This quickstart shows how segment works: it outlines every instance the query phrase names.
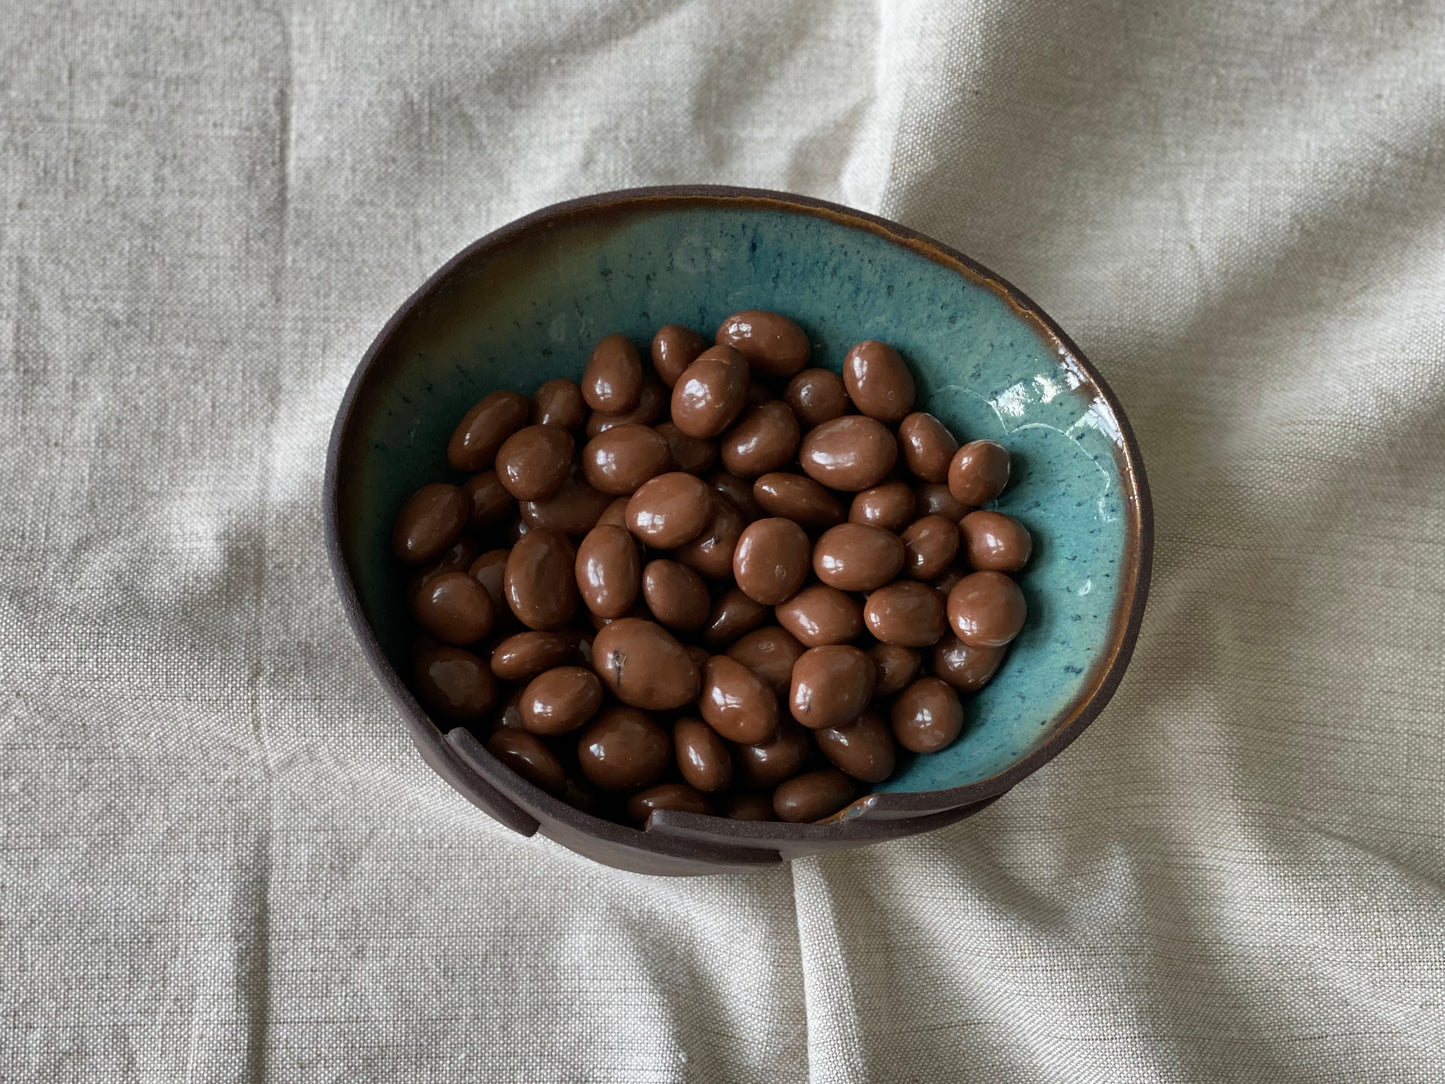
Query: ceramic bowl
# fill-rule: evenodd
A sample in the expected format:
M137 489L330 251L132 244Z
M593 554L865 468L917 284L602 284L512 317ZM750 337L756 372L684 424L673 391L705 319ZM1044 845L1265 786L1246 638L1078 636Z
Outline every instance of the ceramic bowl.
M619 867L655 873L691 873L774 864L793 857L919 833L969 816L1059 753L1104 708L1128 663L1144 609L1151 559L1151 511L1141 457L1123 410L1096 370L1047 315L1014 287L962 255L899 225L847 208L783 193L698 186L621 191L552 206L505 226L467 247L402 304L364 355L337 412L324 483L327 543L340 597L363 650L394 702L424 759L448 782L496 820L526 836L539 832L588 857ZM964 735L942 753L902 759L896 776L824 824L759 823L663 811L642 831L592 817L546 794L499 764L470 731L433 723L402 680L411 630L389 546L390 525L405 497L422 483L451 477L443 452L454 425L473 402L498 387L530 392L547 378L578 375L595 339L618 330L643 345L662 323L684 323L710 336L725 315L748 307L776 310L795 318L814 339L814 363L837 370L852 343L875 338L897 346L917 374L919 408L939 416L962 439L999 439L1013 453L1014 478L995 506L1028 525L1036 551L1020 582L1029 606L1028 622L993 682L968 701Z

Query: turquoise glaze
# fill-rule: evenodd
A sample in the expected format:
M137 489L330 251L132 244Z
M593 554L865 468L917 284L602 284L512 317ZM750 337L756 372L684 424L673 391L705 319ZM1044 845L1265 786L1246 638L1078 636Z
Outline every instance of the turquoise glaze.
M960 438L1001 440L1014 456L1014 480L995 506L1026 523L1035 540L1034 558L1020 578L1029 606L1028 623L995 680L968 704L963 738L941 753L913 758L881 791L928 791L982 781L1014 765L1068 720L1096 688L1117 646L1135 584L1129 569L1139 523L1118 417L1062 340L1013 303L1002 287L957 265L934 249L825 210L737 200L660 199L578 212L561 222L519 230L496 251L460 257L381 340L381 352L357 400L338 464L341 541L366 615L394 666L400 664L409 633L389 548L389 524L406 495L424 482L450 477L443 451L458 418L483 394L503 386L529 393L548 377L577 377L595 339L620 330L642 345L662 323L685 323L708 334L733 310L774 309L796 319L813 336L816 363L837 370L848 348L861 339L880 339L896 346L918 374L919 406L940 417Z

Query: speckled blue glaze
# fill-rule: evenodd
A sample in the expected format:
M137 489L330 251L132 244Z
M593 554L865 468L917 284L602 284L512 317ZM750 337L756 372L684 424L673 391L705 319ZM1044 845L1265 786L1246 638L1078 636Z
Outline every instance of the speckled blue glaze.
M770 308L792 316L813 336L816 363L836 370L852 343L873 337L896 345L917 373L920 406L942 418L961 439L993 438L1014 454L1014 480L995 506L1026 523L1035 540L1034 559L1019 579L1029 604L1029 621L994 681L968 703L965 735L942 753L913 758L880 791L925 791L977 782L1004 770L1037 746L1093 690L1119 611L1127 528L1118 425L1111 409L1063 346L1026 319L1000 291L881 233L823 213L719 202L692 206L661 202L598 216L584 215L523 237L492 256L460 262L395 329L354 409L351 435L340 456L340 530L364 610L394 666L402 670L408 633L389 550L389 524L404 498L423 482L449 477L443 449L458 419L481 395L504 386L528 392L552 376L577 376L595 338L619 330L644 345L658 325L678 321L710 334L725 315L743 308Z

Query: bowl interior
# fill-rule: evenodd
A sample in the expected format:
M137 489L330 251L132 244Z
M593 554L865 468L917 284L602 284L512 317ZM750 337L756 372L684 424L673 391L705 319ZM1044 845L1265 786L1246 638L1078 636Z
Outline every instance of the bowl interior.
M552 376L577 377L595 339L622 331L643 346L662 323L687 323L708 335L728 313L745 308L775 309L796 319L814 338L816 364L838 370L850 345L870 337L896 345L917 373L920 406L941 418L961 439L990 438L1004 442L1014 457L1014 481L995 506L1025 523L1035 538L1035 556L1020 580L1029 605L1029 621L993 682L968 702L966 733L942 753L905 760L882 791L926 792L980 782L1016 764L1067 722L1096 689L1119 644L1134 590L1140 512L1117 415L1070 347L996 284L924 244L893 236L867 221L816 208L759 199L677 196L621 199L510 228L448 266L380 337L370 377L359 386L337 459L339 539L363 609L390 663L405 675L410 631L389 546L391 520L409 493L424 482L452 478L443 450L461 415L486 392L505 387L528 392Z

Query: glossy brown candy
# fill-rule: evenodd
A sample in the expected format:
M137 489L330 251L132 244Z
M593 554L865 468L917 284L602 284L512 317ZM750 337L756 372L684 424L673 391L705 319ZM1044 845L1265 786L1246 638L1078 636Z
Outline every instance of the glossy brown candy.
M672 740L660 725L644 712L625 706L613 706L603 710L583 731L578 743L577 762L587 781L606 791L633 791L653 785L663 777L673 759Z
M803 430L808 430L847 413L849 404L842 376L827 369L811 368L798 373L790 380L784 392L784 399L793 410Z
M575 550L565 535L553 530L540 528L525 534L512 548L506 560L503 587L510 610L527 627L540 630L556 630L566 625L576 613L577 589L574 570Z
M545 381L533 395L533 424L558 426L570 430L578 430L584 425L587 418L587 408L579 385L570 379L559 378Z
M685 717L674 723L673 736L677 765L685 781L699 792L712 793L726 789L732 783L733 771L732 758L726 743L715 730L698 719Z
M843 726L815 731L814 738L824 757L838 769L857 780L870 783L880 783L892 775L896 757L894 739L889 727L876 712L869 710L863 712L856 720Z
M442 483L432 483L421 487L407 500L396 517L392 537L393 551L400 560L412 564L423 564L432 560L458 541L468 522L471 508L469 499L458 487Z
M728 819L751 821L767 821L775 819L770 795L752 791L735 791L722 796L719 812Z
M407 595L414 596L421 585L442 574L457 571L466 572L479 553L479 548L474 539L464 535L430 562L408 579Z
M750 521L759 518L762 514L761 508L754 498L751 483L725 471L716 471L706 479L714 491L724 497L738 509L746 520Z
M804 646L785 629L773 626L756 629L739 639L725 652L728 656L746 665L761 677L779 697L786 695L790 686L792 667L804 650Z
M544 672L531 679L524 689L520 704L522 724L529 732L546 736L554 736L576 730L595 715L602 704L603 694L601 682L592 670L579 666L558 666Z
M736 586L723 592L715 601L701 635L703 642L715 649L724 649L745 634L758 628L766 622L770 614L770 607L752 599Z
M976 510L963 517L958 525L968 563L976 570L989 570L1001 572L1017 572L1026 566L1032 554L1032 539L1027 529L1017 520L1004 514L987 510Z
M960 503L952 494L947 485L935 483L922 483L915 489L916 497L915 515L919 517L939 515L956 523L971 510L969 506Z
M583 480L580 470L574 467L555 494L541 500L520 502L520 511L522 519L529 529L548 528L559 531L571 537L579 537L586 534L598 521L610 504L611 497L594 489Z
M686 435L671 421L657 424L655 431L664 438L668 446L672 468L687 473L701 475L712 469L717 460L717 448L714 441Z
M960 531L953 521L940 516L925 516L913 522L901 534L905 549L904 574L913 579L931 581L944 573L954 561L960 547Z
M613 526L598 526L589 531L578 546L574 569L578 590L584 603L592 614L609 619L621 617L629 612L637 600L641 583L641 567L636 543L628 530Z
M672 459L667 439L653 428L634 424L625 424L610 428L592 439L582 448L581 463L586 482L597 491L616 496L630 495L645 482L668 470Z
M837 525L824 532L814 547L812 563L814 572L823 583L843 591L871 591L896 578L903 567L905 556L904 545L897 535L870 525L851 522Z
M873 662L861 649L847 645L828 645L808 649L794 664L789 697L789 709L796 720L811 730L839 726L856 719L873 697L876 686L876 674Z
M802 528L793 521L771 516L749 524L742 532L734 554L733 571L738 588L755 601L767 605L777 605L796 593L807 577L811 556L812 544Z
M846 415L815 427L802 438L799 459L803 470L817 482L832 489L848 492L856 492L877 485L895 466L898 447L894 436L879 420L859 415Z
M706 664L707 660L712 657L712 653L702 646L695 644L685 644L684 648L698 670L701 673Z
M495 676L504 681L521 681L569 661L575 656L575 648L570 638L560 633L530 630L509 636L498 643L492 651L490 665Z
M494 604L485 587L465 571L449 571L429 579L412 598L412 613L419 626L438 640L452 645L467 645L483 638L491 631L494 620Z
M510 554L509 549L495 549L486 552L477 557L468 568L468 573L485 587L493 601L495 621L501 622L502 616L510 612L504 585L506 564Z
M517 509L517 501L502 484L494 469L488 469L473 476L460 486L469 503L469 516L468 525L474 528L488 526L501 522Z
M613 413L594 411L589 417L584 431L587 438L592 438L609 429L624 424L654 425L663 417L668 405L668 390L653 374L647 374L644 378L640 395L636 406L623 412Z
M415 658L413 669L413 682L418 698L431 714L449 723L468 723L478 721L492 708L497 696L497 683L486 661L473 653L459 648L441 646L422 650Z
M1007 647L974 647L964 643L950 633L942 638L934 645L931 655L931 667L933 674L960 691L974 692L984 687L997 671L1007 652Z
M643 379L643 369L637 349L629 339L619 334L611 334L598 341L584 367L580 384L584 402L593 410L608 414L615 414L630 410L637 405L641 394Z
M790 719L782 718L776 736L769 742L739 746L735 750L738 782L749 788L767 788L774 787L797 774L806 765L813 750L810 732Z
M573 436L566 430L552 425L535 425L521 428L503 443L496 456L496 471L501 485L518 500L540 500L557 493L570 470L574 447Z
M864 620L869 632L880 642L920 648L932 645L948 631L945 607L945 598L930 585L910 580L898 580L871 592L864 606Z
M612 695L627 705L652 711L663 711L679 708L695 699L701 687L701 676L691 656L669 632L653 621L630 616L611 622L598 631L593 641L593 668Z
M629 498L619 497L610 502L599 517L595 526L612 525L626 528L627 524L626 517L626 509Z
M710 814L712 810L707 800L693 787L680 783L661 783L633 795L627 802L626 809L629 818L639 824L645 824L652 812L666 810L700 814Z
M742 744L754 744L769 741L775 736L778 724L778 699L767 683L750 668L730 657L719 655L709 659L704 669L702 689L698 704L702 719L725 739Z
M862 604L854 596L825 584L811 584L777 607L775 612L778 623L802 644L809 647L846 643L856 638L863 630Z
M523 730L520 707L523 692L523 688L518 687L511 691L501 709L495 713L492 723L492 732L512 729Z
M885 697L895 694L916 678L921 668L922 656L919 650L896 644L878 643L866 649L875 666L877 677L875 697Z
M843 366L843 380L850 399L862 414L896 425L912 411L916 392L913 375L896 349L884 343L870 340L856 344L846 355Z
M716 579L730 576L736 547L745 525L743 515L731 501L715 495L712 500L711 512L708 522L696 538L673 550L671 557L705 577Z
M561 762L546 744L534 735L519 729L503 728L495 731L487 741L487 750L507 767L534 785L555 796L560 796L566 791L566 774Z
M855 785L849 777L836 769L830 768L809 772L795 777L782 784L775 790L773 798L774 809L780 819L794 823L814 822L837 813L852 800L855 792Z
M697 537L707 525L712 512L712 498L707 484L695 476L680 472L670 472L651 479L638 488L629 499L626 512L628 529L647 545L664 549L676 548Z
M806 366L811 356L811 343L806 332L794 321L777 313L761 310L746 310L734 314L725 319L717 330L715 342L732 347L746 357L755 374L769 378L785 378L793 376Z
M720 438L719 446L722 463L726 471L740 478L749 479L777 470L791 461L797 451L801 435L797 420L786 403L773 399L749 408L732 428Z
M747 361L735 350L726 346L717 346L704 351L682 374L673 386L671 394L671 419L684 434L699 438L711 438L721 435L740 415L747 399L748 379Z
M643 570L641 583L643 598L653 617L661 624L669 629L691 631L701 628L707 621L712 603L706 584L698 573L685 565L673 560L658 559L649 562Z
M958 448L958 443L942 422L931 414L918 412L906 416L899 425L898 438L904 465L913 475L925 481L936 483L946 483L951 460Z
M965 506L979 506L995 499L1007 485L1010 473L1010 457L1006 448L997 442L988 440L977 440L961 446L951 459L948 475L948 487L956 500Z
M899 744L911 751L919 753L935 752L952 743L963 730L963 708L957 692L945 682L935 677L924 677L909 685L896 699L891 710L892 731Z
M470 473L478 472L491 467L498 450L506 439L529 422L532 405L526 397L514 391L502 390L489 394L472 407L461 420L449 441L447 452L448 462L453 469Z
M844 516L841 504L831 492L814 480L803 475L781 472L770 472L754 480L752 491L754 499L766 515L793 520L808 530L823 529L843 521Z
M651 356L654 368L658 376L667 387L673 387L684 371L703 351L707 345L703 337L691 329L681 325L669 324L658 330L651 343Z
M956 583L969 571L962 567L956 562L939 576L928 582L946 597Z
M1012 641L1022 629L1026 616L1026 602L1017 584L1005 574L992 571L979 571L966 576L954 585L948 596L947 611L949 622L959 639L974 647L1000 647Z
M895 533L900 531L912 521L916 502L915 492L906 482L894 481L881 484L861 491L854 498L849 509L848 520L881 528Z

